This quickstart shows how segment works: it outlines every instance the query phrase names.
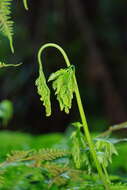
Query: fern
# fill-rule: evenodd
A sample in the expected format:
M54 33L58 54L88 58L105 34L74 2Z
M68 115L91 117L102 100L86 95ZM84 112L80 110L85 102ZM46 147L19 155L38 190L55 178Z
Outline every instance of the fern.
M39 76L36 81L35 84L37 87L38 94L41 96L40 100L43 101L43 105L45 106L46 110L46 116L50 116L51 114L51 110L50 95L50 91L46 83L46 80L42 70L41 71L41 67L39 71Z
M69 167L64 165L64 166L59 164L53 163L47 163L42 166L49 172L50 176L50 181L49 186L53 186L51 185L56 184L58 186L62 186L67 184L70 180L74 181L78 180L77 181L81 180L80 177L81 174L83 174L83 172L79 170L73 169Z
M71 138L72 142L71 149L72 155L76 168L78 168L78 169L85 166L87 169L89 174L90 172L91 174L91 167L88 155L88 146L86 145L84 137L81 131L82 125L80 122L76 122L71 124L77 129L72 133Z
M112 156L113 154L118 155L118 153L114 145L107 139L96 139L97 141L95 145L97 151L98 159L102 165L103 163L105 167L107 167L109 162L111 163L112 161Z
M33 164L37 167L40 167L42 163L42 162L47 161L51 161L56 159L59 158L63 157L68 155L68 152L64 150L52 149L41 149L41 150L33 152L34 153L30 156L29 156L27 160L31 160L35 161L35 164Z
M69 177L64 177L64 175L62 174L68 173L69 169L70 168L68 168L64 166L64 167L57 164L53 164L49 163L47 164L46 164L42 167L46 168L49 173L50 173L51 177L50 181L49 186L52 186L52 184L55 184L59 186L64 185L65 185L70 177L68 176Z
M57 99L59 102L61 112L62 111L64 110L68 115L69 111L70 107L71 109L72 104L73 94L75 91L74 73L74 66L71 66L65 69L61 69L50 75L49 79L47 80L49 81L53 81L53 88L55 91L56 96L57 94Z
M7 157L6 161L7 163L18 162L24 161L28 156L30 152L31 151L12 151L11 154L8 154Z
M11 15L10 17L11 11L10 7L11 7L12 0L1 0L0 3L0 30L4 36L5 36L9 39L11 51L14 53L13 40L12 35L13 37L13 21L11 19Z

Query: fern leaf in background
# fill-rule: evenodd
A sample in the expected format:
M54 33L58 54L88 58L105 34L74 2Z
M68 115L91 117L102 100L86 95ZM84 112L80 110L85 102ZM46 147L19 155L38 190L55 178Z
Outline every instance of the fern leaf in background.
M23 0L23 3L26 10L28 10L28 5L27 0Z
M11 19L11 15L10 17L11 11L11 7L10 9L12 1L13 0L1 0L0 3L0 32L9 39L11 51L14 53L13 40L12 35L13 37L13 21Z

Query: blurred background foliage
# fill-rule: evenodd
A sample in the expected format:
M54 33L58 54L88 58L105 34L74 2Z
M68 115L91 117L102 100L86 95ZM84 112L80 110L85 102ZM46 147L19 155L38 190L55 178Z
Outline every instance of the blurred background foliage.
M12 17L15 22L14 33L14 40L15 54L13 55L10 50L8 42L1 34L0 37L0 53L1 61L12 64L23 62L22 66L15 68L4 68L0 70L0 101L7 98L13 102L14 110L13 119L7 124L7 129L26 132L30 132L34 134L52 132L63 132L72 121L80 119L76 104L73 100L73 106L70 114L66 115L60 112L54 96L52 96L53 103L52 104L53 113L50 118L46 118L43 106L39 100L34 83L38 75L37 52L40 46L45 43L50 42L58 43L60 45L66 50L72 64L76 65L76 73L82 98L89 124L92 130L96 130L103 131L108 125L125 121L127 117L127 86L126 88L127 80L127 25L127 1L111 0L69 0L67 1L63 0L59 1L41 0L29 0L29 12L25 11L21 1L14 0L12 8L13 12ZM65 66L62 57L53 49L47 51L43 54L44 66L46 76L55 71L60 67Z

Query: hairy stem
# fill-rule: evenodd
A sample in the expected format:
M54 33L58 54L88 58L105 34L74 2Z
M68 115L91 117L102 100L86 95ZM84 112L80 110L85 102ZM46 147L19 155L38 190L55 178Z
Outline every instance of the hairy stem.
M102 168L98 160L96 152L94 146L89 130L85 114L82 103L79 91L77 82L75 74L74 75L75 84L76 88L75 91L78 107L80 115L82 122L85 135L88 145L90 149L91 154L93 158L95 164L99 175L101 179L102 180L106 190L109 190L109 183L107 182L108 180L107 181L107 176L104 175ZM44 49L48 47L53 47L59 50L63 56L67 66L68 68L71 65L69 60L65 52L59 45L52 43L48 43L44 45L40 48L40 49L38 53L38 60L40 69L42 69L41 55Z

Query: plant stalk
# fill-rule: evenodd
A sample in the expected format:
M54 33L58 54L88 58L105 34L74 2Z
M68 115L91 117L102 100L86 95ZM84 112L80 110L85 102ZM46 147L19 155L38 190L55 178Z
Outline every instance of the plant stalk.
M82 122L85 135L88 145L90 149L91 154L93 158L95 164L99 175L104 185L106 190L110 190L108 181L106 177L103 172L102 168L98 160L96 152L94 146L89 130L85 114L82 103L80 95L78 86L77 81L75 74L74 75L74 79L76 88L75 90L76 98L77 102L80 115ZM41 55L43 50L48 47L53 47L59 50L63 56L66 63L67 67L71 66L70 62L68 58L68 57L65 52L59 45L52 43L48 43L44 45L40 48L40 49L38 53L38 58L39 66L42 70Z
M89 130L85 114L82 103L78 87L77 81L75 76L74 74L75 84L76 84L76 88L75 92L77 101L78 107L80 114L80 115L82 122L85 135L86 139L88 143L88 145L90 149L91 154L93 158L95 164L99 175L104 184L106 190L110 190L109 185L107 182L107 178L104 174L102 170L102 168L98 160L96 152L94 146Z

